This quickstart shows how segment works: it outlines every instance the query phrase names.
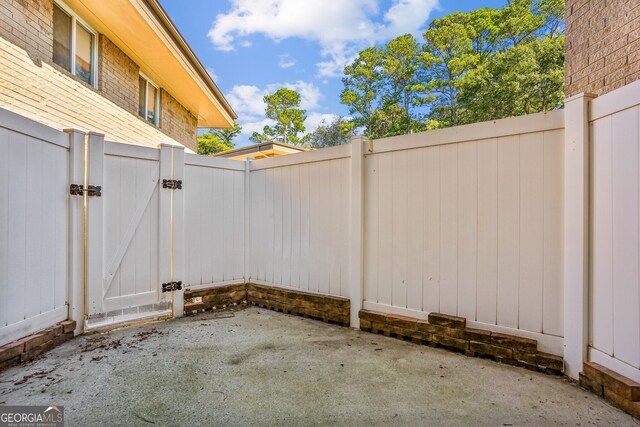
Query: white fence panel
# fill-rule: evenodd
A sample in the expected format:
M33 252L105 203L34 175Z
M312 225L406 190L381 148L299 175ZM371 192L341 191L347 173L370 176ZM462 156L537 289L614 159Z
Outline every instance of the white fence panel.
M348 222L350 178L350 146L343 146L334 148L257 161L253 164L250 176L251 196L250 245L250 282L274 286L294 288L322 294L348 297Z
M244 162L227 159L185 154L184 208L185 246L185 257L186 273L184 281L189 288L194 289L232 283L244 283L245 166Z
M423 318L431 311L466 317L471 325L528 336L539 340L542 347L557 354L562 353L562 242L563 112L549 113L374 141L374 151L365 157L365 308Z
M591 115L592 179L591 231L592 235L591 270L591 296L590 358L636 381L640 381L640 230L639 226L640 216L639 202L640 198L640 110L640 84L634 84L592 101Z
M68 278L69 158L69 137L65 134L0 109L0 346L68 318Z

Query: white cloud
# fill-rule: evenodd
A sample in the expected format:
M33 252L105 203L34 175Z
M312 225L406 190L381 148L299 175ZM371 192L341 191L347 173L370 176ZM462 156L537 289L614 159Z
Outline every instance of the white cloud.
M242 127L241 134L246 136L247 138L251 136L254 132L262 133L264 127L268 125L272 126L276 123L269 119L264 119L248 122L242 123L241 125Z
M239 116L239 120L250 120L253 118L260 116L264 116L265 106L263 99L265 91L253 85L237 85L232 88L230 92L225 95L227 100L229 103Z
M293 57L287 53L286 53L279 56L278 64L280 68L286 69L295 66L297 62L296 61Z
M234 50L235 46L247 42L246 37L261 34L275 41L296 37L316 41L321 45L321 54L326 60L318 63L318 74L323 77L332 77L341 74L343 68L364 45L385 41L405 33L419 34L430 14L438 5L438 0L394 0L390 8L384 11L382 19L375 19L380 13L378 0L230 0L232 5L228 13L218 14L208 34L211 41L219 50L228 51Z

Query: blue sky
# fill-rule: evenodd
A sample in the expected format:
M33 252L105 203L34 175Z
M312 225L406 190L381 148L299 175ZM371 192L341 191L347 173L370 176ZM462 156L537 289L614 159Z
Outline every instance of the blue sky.
M266 122L262 97L282 87L295 88L301 95L303 108L307 109L306 131L313 131L323 120L328 120L337 115L348 116L348 110L339 100L342 70L361 49L376 44L382 44L400 35L411 33L418 37L431 20L456 11L467 11L485 7L503 7L507 0L189 0L161 0L162 5L224 94L238 115L244 132L235 140L238 147L249 144L248 138L253 131L261 131Z

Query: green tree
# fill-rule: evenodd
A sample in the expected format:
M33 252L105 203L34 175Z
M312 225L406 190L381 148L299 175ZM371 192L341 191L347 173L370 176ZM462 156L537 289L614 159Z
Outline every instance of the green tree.
M342 80L344 88L341 94L341 102L349 107L349 112L353 117L352 121L355 127L360 127L364 128L364 134L368 137L373 137L371 118L381 99L384 85L385 85L382 72L382 64L383 58L382 51L376 47L370 47L360 52L355 60L349 65L345 67L344 72L345 76Z
M234 148L234 143L225 143L220 139L221 138L210 131L204 133L197 138L197 153L203 155L211 155L219 153L230 150Z
M353 134L353 123L341 117L338 117L329 123L324 122L312 133L308 134L303 138L305 145L315 149L329 147L339 145L348 144Z
M423 35L423 43L419 44L409 35L398 37L382 47L373 47L363 50L352 64L345 68L344 89L341 95L341 102L349 107L355 126L364 128L364 134L372 139L431 128L456 125L548 110L560 107L562 103L564 28L564 0L509 0L503 9L485 8L466 13L457 12L433 21Z
M371 118L371 132L374 138L383 138L407 133L406 130L411 119L407 115L405 109L398 103L385 105L385 108L376 109Z
M465 122L471 122L496 119L555 109L561 107L563 102L564 60L564 48L565 40L562 34L564 14L564 0L559 0L514 0L501 10L499 30L500 48L486 61L470 72L460 101L466 106Z
M419 66L418 55L420 48L414 37L410 34L406 34L390 41L382 52L382 75L389 83L388 92L384 94L385 100L384 104L399 104L404 110L404 115L406 118L406 131L411 130L409 124L413 120L412 107L421 105L426 101L421 95L426 91L426 87L422 83L418 74Z
M270 138L267 136L258 132L253 132L249 139L251 141L255 144L258 144L264 142L269 141Z
M265 96L264 100L266 104L266 117L276 122L274 126L265 126L263 129L263 136L256 134L251 136L261 140L264 137L274 139L281 139L284 143L295 144L299 144L303 141L297 135L305 131L304 122L306 118L306 111L300 108L300 95L294 90L283 88L277 90L274 94Z
M470 75L469 81L461 100L466 106L466 122L490 120L556 109L562 105L564 96L563 92L564 74L563 70L564 54L564 37L548 37L523 43L495 55L492 59Z
M428 89L434 96L430 106L431 110L430 117L441 122L444 126L454 126L463 122L460 110L465 108L460 104L459 97L467 81L466 77L469 72L488 59L493 48L496 35L494 23L499 11L485 8L467 13L454 13L433 21L423 36L425 41L419 60L423 67L423 74Z
M210 130L197 137L197 153L204 155L211 155L230 150L235 147L233 140L241 131L242 127L236 123L231 129L211 129Z
M242 128L239 124L235 123L233 127L228 129L213 129L209 131L219 137L222 143L234 146L233 139L237 137L241 132Z

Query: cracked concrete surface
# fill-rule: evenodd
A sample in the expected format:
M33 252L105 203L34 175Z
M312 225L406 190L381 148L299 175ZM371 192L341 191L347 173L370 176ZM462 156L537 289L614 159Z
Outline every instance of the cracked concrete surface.
M603 400L560 378L463 355L251 307L240 311L210 312L190 317L79 337L56 348L38 360L0 373L0 404L64 405L67 426L114 425L203 425L486 425L490 426L551 425L639 426L640 422L611 406Z

